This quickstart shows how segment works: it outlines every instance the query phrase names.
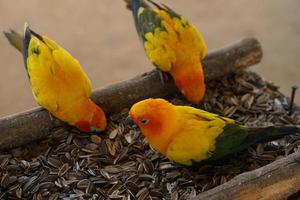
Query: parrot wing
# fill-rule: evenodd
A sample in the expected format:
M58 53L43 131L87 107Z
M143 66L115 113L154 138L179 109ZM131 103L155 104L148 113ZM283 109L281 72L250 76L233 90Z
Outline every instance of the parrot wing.
M208 131L219 130L218 132L219 132L216 138L214 138L215 140L215 150L212 152L208 153L210 157L209 160L214 160L224 156L225 155L238 151L237 147L240 147L242 142L244 141L247 136L248 132L247 132L246 128L240 125L236 124L236 122L230 118L222 117L219 115L208 112L203 110L191 108L189 106L189 112L193 113L198 119L200 121L208 121L207 125L210 126L215 126L215 128L211 127L213 128L208 129ZM221 134L219 131L222 130Z
M143 1L137 0L132 0L131 4L136 28L139 36L143 42L147 55L153 64L159 69L166 72L170 71L172 67L176 62L184 62L182 59L192 56L204 58L206 51L206 46L202 35L198 32L194 26L190 24L173 10L164 5L159 5L149 0L155 7L151 7ZM180 58L178 61L178 55ZM183 67L185 64L181 64Z
M199 163L203 164L212 161L217 160L227 155L238 152L254 144L261 142L265 142L273 140L289 134L295 133L300 131L300 126L269 127L251 128L237 124L234 120L198 109L187 106L177 106L178 111L181 113L181 121L182 125L180 130L172 136L172 142L170 143L167 156L173 160L185 165L198 165Z
M136 28L139 36L140 36L143 41L146 41L145 35L149 32L154 32L156 28L162 28L162 24L161 23L164 19L156 13L150 6L143 1L137 0L132 0L131 7L135 23Z
M132 0L132 10L134 18L136 29L140 38L142 41L148 57L155 66L159 69L166 72L169 71L176 60L176 46L178 38L176 35L175 31L171 24L169 24L172 20L165 9L157 4L154 4L157 9L151 7L143 1L137 0ZM159 14L164 12L169 21L166 21L165 17Z
M31 84L33 94L37 102L43 107L52 112L55 112L61 105L65 106L72 103L74 99L79 99L83 97L89 97L91 93L91 83L87 76L83 71L78 61L75 59L66 51L53 41L45 36L41 36L29 29L29 27L25 25L24 42L24 55L23 53L26 68Z
M179 106L180 109L184 110L184 112L188 113L196 118L201 121L218 121L220 120L227 124L234 124L235 122L234 120L226 117L223 117L217 114L212 113L199 109L194 108L189 106Z
M251 145L259 143L266 142L278 139L286 135L296 133L300 131L300 126L287 126L277 127L273 126L269 127L251 128L241 126L233 124L229 124L224 127L224 131L217 137L216 142L216 149L212 152L211 157L206 161L211 161L219 159L229 154L235 153L247 148Z
M180 125L178 129L173 133L171 142L169 144L167 152L167 157L179 163L186 165L191 165L195 162L199 162L203 160L209 159L212 155L216 148L216 140L224 131L224 127L230 125L237 126L234 120L227 118L211 113L188 106L175 106L180 116Z
M248 135L248 133L247 129L238 125L234 124L228 124L230 125L226 125L223 129L223 131L216 139L215 146L215 150L212 152L210 152L210 157L207 161L211 161L219 159L226 155L237 152L251 145L244 146L243 143L246 139Z
M222 117L216 114L210 113L206 111L189 107L189 112L194 114L200 121L206 120L209 121L211 125L218 126L223 130L215 139L215 149L211 152L209 152L210 157L207 161L217 160L225 156L242 150L252 145L257 143L271 141L279 138L286 135L298 132L300 130L299 126L294 126L272 127L265 127L251 128L240 125L230 118ZM220 119L226 123L222 125L220 122Z
M51 112L55 112L58 108L57 98L53 89L49 89L49 84L53 84L52 79L49 79L49 77L54 77L55 75L54 60L52 59L51 52L45 44L45 42L41 36L35 33L25 24L24 34L23 47L24 47L23 56L26 70L31 83L32 92L34 97L38 104L45 108ZM55 87L54 85L51 86Z

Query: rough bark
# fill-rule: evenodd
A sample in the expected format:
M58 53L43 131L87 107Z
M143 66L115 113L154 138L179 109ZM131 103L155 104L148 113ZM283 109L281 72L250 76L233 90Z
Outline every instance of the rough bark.
M194 200L239 200L284 200L291 196L295 197L300 190L300 150L282 159L276 161L272 163L261 168L257 169L253 171L247 172L237 176L228 182L210 190L200 194L191 200Z
M178 92L172 79L166 80L164 85L161 82L159 73L156 69L138 76L131 79L113 84L93 91L92 95L92 99L104 109L107 114L116 113L125 108L140 100L151 97L166 97ZM36 140L41 139L48 135L55 126L65 124L57 120L51 121L50 116L46 110L39 108L35 109L0 119L0 150L7 149L23 145ZM262 57L262 50L259 42L254 38L246 38L233 44L208 54L202 63L205 71L206 81L225 76L233 72L244 69L259 62Z

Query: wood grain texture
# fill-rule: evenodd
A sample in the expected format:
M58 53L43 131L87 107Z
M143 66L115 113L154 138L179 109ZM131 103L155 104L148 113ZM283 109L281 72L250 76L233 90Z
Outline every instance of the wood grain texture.
M164 98L174 94L178 91L171 78L162 84L158 70L152 70L152 71L139 75L131 79L113 84L93 91L92 95L92 99L103 108L107 114L117 113L123 109L129 107L136 102L151 97L159 97ZM50 116L46 110L39 108L35 109L0 119L0 150L2 150L17 147L46 137L55 126L65 125L64 123L58 120L51 120ZM259 63L262 57L262 51L260 43L254 38L245 38L233 44L218 50L209 53L203 61L203 63L206 79L208 81L224 76L236 71L244 69L255 64Z
M200 194L196 197L190 200L258 200L285 200L290 196L300 191L300 150L286 157L276 161L270 164L255 170L248 172L242 174L237 176L228 182L221 185L210 190Z

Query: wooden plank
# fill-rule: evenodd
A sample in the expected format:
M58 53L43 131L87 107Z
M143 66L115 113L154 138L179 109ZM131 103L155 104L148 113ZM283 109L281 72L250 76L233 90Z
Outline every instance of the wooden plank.
M286 157L276 161L270 164L260 168L253 171L247 172L237 176L228 182L221 185L210 190L200 194L191 200L260 200L284 200L300 191L300 150Z

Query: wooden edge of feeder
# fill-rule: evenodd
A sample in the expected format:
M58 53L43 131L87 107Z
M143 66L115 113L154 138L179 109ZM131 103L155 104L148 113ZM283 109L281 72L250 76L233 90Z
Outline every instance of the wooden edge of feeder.
M160 76L157 70L152 70L152 71L139 75L131 79L120 82L95 90L92 94L92 99L103 108L107 114L117 113L123 109L129 107L136 102L146 98L155 97L166 97L178 92L171 78L163 84L160 79ZM51 120L51 118L47 111L41 108L37 108L32 110L6 117L0 119L0 150L8 149L20 146L46 137L55 126L64 124L58 120ZM236 71L244 69L261 61L262 55L262 51L261 46L257 39L253 38L246 38L228 46L212 52L208 54L202 63L207 81L221 77Z
M283 200L298 194L300 190L300 150L286 157L273 162L265 166L255 170L241 174L237 176L228 182L202 193L191 199L192 200L223 200L227 199L234 200Z

